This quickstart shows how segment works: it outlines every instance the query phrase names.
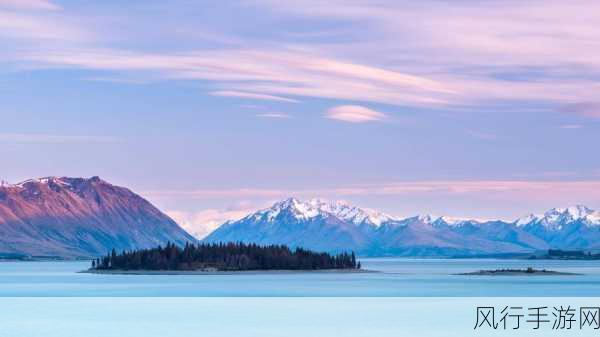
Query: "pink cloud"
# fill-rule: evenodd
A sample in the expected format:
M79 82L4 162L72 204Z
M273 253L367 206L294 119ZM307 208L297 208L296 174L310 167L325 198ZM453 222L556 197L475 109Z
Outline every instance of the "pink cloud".
M227 203L237 200L252 200L264 206L271 204L275 201L292 196L304 199L318 197L333 199L346 199L370 201L371 207L380 208L381 204L376 200L386 200L387 208L382 210L396 215L411 216L415 214L428 213L473 217L513 219L529 212L542 212L552 207L584 204L590 207L600 207L600 180L570 181L547 180L541 181L511 180L484 180L462 181L438 180L440 181L414 181L348 185L329 188L253 189L248 188L144 191L143 195L159 200L189 200L193 199ZM211 222L209 228L224 219L243 216L258 208L247 204L242 212L231 215L215 216L218 220ZM389 207L389 200L393 200L398 203ZM202 215L213 218L212 211ZM191 222L189 213L183 220ZM196 223L208 223L204 219Z
M292 195L303 196L328 196L379 195L393 195L434 194L442 195L463 194L472 194L492 192L499 193L514 193L529 196L543 196L549 193L563 193L592 195L600 197L600 181L596 180L586 181L552 181L490 180L458 181L451 181L442 180L438 181L418 181L394 182L383 184L361 184L322 189L323 188L307 189L267 189L257 188L223 189L174 190L147 191L143 194L158 197L170 197L174 196L200 199L209 198L250 198L254 197L273 198L287 197Z
M0 0L0 7L5 7L17 9L30 10L57 10L61 8L50 1L44 0Z
M261 113L256 115L257 117L266 118L287 119L291 118L291 115L286 113L278 112L270 112L268 113Z
M580 129L584 127L583 125L579 124L564 124L566 125L561 125L560 128L565 129Z
M481 5L470 2L416 2L408 4L404 2L320 1L286 2L267 0L259 0L265 7L277 12L326 20L348 21L365 29L353 32L361 38L344 44L333 43L328 47L331 54L352 55L380 64L390 64L396 69L408 69L413 73L444 84L444 88L456 95L435 95L453 106L477 105L492 101L539 100L561 104L595 99L600 88L597 81L587 75L600 72L600 46L596 42L600 37L600 3L585 1L568 2L555 0L492 2ZM584 116L598 118L598 109L584 111ZM510 80L516 74L519 80Z
M82 38L83 36L79 29L72 29L68 26L55 20L30 15L26 15L17 13L0 11L0 37L4 36L12 38L16 38L40 40L57 40L74 41Z
M362 123L380 121L387 119L386 114L361 106L353 105L345 105L341 106L337 106L328 110L325 116L330 119L353 123Z
M298 101L283 96L287 95L307 97L317 97L375 102L382 102L398 105L443 105L446 100L445 96L455 94L440 83L426 78L388 71L379 68L347 63L303 52L274 50L265 51L253 50L217 50L200 53L174 54L144 54L111 50L74 50L65 52L31 53L23 55L25 59L42 66L78 68L105 70L148 72L167 78L215 81L222 89L212 93L221 96L290 101Z
M283 102L298 103L299 101L297 100L279 96L249 92L235 91L214 91L209 93L214 96L231 97L252 99L261 100L279 101Z
M15 60L39 67L87 69L128 72L158 80L179 79L210 81L222 96L243 98L296 100L301 96L406 106L445 108L477 107L490 102L536 100L554 103L558 106L595 101L600 84L588 74L600 72L600 47L596 42L600 37L600 4L592 2L532 1L474 5L470 2L451 3L439 2L425 4L400 2L370 3L355 1L307 1L299 3L294 1L256 1L269 9L290 15L314 17L319 20L340 20L354 23L350 36L358 37L341 42L292 44L273 37L233 38L228 48L199 49L188 53L169 52L153 53L98 46L82 32L80 22L66 13L57 18L28 16L0 11L0 35L28 39L58 39L85 43L44 46L37 41L11 56ZM57 7L52 2L40 0L0 0L0 4L18 4L23 7L51 9ZM592 118L600 116L594 105L585 109L569 108L564 111ZM105 23L93 23L107 30L105 38L110 41L110 27ZM127 45L127 39L136 39L140 36L123 36L120 45ZM165 29L163 35L178 34L176 30ZM539 70L528 79L528 69ZM514 73L521 75L519 80L509 80Z

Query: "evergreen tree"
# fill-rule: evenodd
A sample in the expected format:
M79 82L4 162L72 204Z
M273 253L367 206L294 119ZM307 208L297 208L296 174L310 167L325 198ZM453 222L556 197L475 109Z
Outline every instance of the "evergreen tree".
M143 270L199 270L206 269L229 270L309 270L332 269L360 269L360 262L357 263L354 252L334 255L315 252L298 247L293 250L283 245L260 246L252 243L248 244L240 242L234 243L227 243L207 244L203 243L196 245L187 243L182 249L172 243L152 249L146 249L117 253L114 248L106 257L92 261L92 269Z

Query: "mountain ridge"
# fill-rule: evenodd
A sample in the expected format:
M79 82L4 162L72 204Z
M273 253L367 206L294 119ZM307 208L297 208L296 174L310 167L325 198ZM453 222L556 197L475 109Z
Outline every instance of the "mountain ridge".
M0 253L6 255L77 257L87 257L103 255L112 248L119 250L143 248L150 248L170 241L179 244L196 241L170 218L140 196L126 188L113 185L96 176L89 178L52 177L31 179L15 184L4 183L0 185Z
M400 218L370 209L366 210L340 201L328 202L316 198L305 202L290 197L236 221L227 221L203 240L209 242L232 241L252 242L262 244L283 244L335 252L341 249L352 249L364 255L435 256L462 255L460 256L512 253L524 253L553 248L566 249L600 249L600 213L580 205L564 208L554 208L541 215L532 215L516 219L512 221L455 219L450 217L425 215Z

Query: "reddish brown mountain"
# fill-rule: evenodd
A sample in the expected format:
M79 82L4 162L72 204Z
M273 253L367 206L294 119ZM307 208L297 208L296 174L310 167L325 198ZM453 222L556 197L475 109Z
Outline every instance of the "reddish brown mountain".
M95 176L89 179L60 177L49 177L27 181L14 185L0 184L0 256L22 255L33 256L86 257L105 254L113 248L119 250L154 247L169 242L180 244L196 241L172 220L143 198L128 189L112 185Z

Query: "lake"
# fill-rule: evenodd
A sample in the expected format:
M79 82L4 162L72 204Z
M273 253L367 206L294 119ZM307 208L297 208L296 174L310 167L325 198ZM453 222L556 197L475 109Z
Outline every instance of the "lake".
M300 273L278 274L202 275L102 275L77 273L89 267L89 262L0 262L0 296L60 297L373 297L457 297L562 296L566 297L597 296L600 289L600 261L548 261L469 259L423 259L371 258L361 260L364 269L374 270L379 273ZM535 268L582 274L569 276L460 276L455 274L485 269L512 268L524 269L530 266Z

